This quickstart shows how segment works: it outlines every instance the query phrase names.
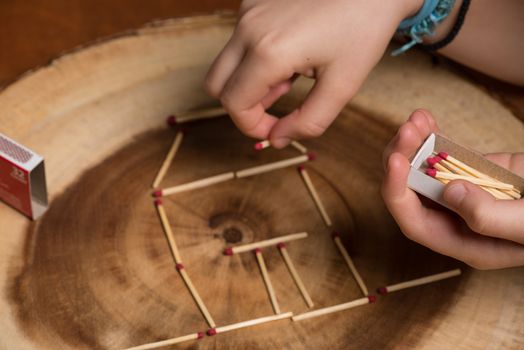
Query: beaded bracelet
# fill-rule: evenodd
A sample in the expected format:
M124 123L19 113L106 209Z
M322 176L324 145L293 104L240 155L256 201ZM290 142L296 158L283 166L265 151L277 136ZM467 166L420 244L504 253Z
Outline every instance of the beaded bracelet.
M405 36L412 39L401 47L391 52L393 57L405 52L417 44L421 44L423 40L422 37L426 35L433 35L436 27L440 23L449 15L455 3L455 0L425 0L421 9L415 16L406 19L401 22L397 30L397 35Z

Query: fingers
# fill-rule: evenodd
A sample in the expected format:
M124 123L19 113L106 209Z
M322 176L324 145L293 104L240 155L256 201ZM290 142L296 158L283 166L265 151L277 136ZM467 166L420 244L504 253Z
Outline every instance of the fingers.
M486 155L486 158L495 163L519 175L524 176L524 153L495 153Z
M204 86L208 94L218 99L226 83L231 75L235 70L242 60L245 50L241 42L237 36L233 35L212 64L206 76Z
M289 144L292 140L297 139L317 137L321 135L333 121L347 102L352 94L351 89L348 89L347 84L341 82L339 76L334 72L326 71L324 74L320 75L300 108L294 111L278 121L271 132L270 139L273 146L277 148L282 148Z
M277 118L265 112L266 107L263 102L265 97L265 105L290 87L287 85L280 85L286 87L282 90L278 90L279 84L288 81L293 75L293 70L280 63L280 60L276 60L259 53L255 49L252 52L248 53L226 83L223 90L220 95L220 99L224 107L230 114L234 122L241 131L249 136L260 138L267 138L272 127L277 122ZM277 86L277 90L271 89Z
M413 112L406 123L403 124L395 136L386 148L383 154L383 163L386 168L387 160L392 153L396 152L400 153L409 159L414 155L423 142L429 135L430 133L438 131L438 128L434 120L427 111L419 109Z
M382 194L387 207L403 232L410 239L428 247L436 252L450 256L463 261L476 268L487 269L524 265L524 247L513 242L497 239L476 234L464 228L463 224L457 218L445 211L432 210L424 207L415 193L407 187L407 180L409 172L409 161L401 153L394 153L389 157L387 170L382 187Z
M483 235L510 240L524 245L524 200L514 200L510 201L502 200L497 200L488 193L477 186L466 181L453 181L447 185L443 195L443 198L449 206L461 216L472 230Z

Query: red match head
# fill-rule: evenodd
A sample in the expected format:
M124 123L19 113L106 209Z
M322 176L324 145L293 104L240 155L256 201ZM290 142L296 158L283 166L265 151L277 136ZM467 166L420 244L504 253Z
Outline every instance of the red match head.
M334 239L338 237L339 237L341 236L337 233L339 232L332 232L331 237L332 235L332 239Z
M183 269L184 269L184 265L182 263L178 263L175 265L177 270L179 271Z
M198 332L197 335L197 339L201 339L204 338L205 334L204 332Z
M255 248L254 250L255 254L261 253L263 251L259 248Z
M377 293L381 294L379 295L384 295L388 293L387 287L381 287L377 289Z
M432 167L436 164L440 162L442 159L441 157L437 156L433 157L429 157L426 161L429 166Z
M158 198L158 197L162 197L163 193L162 195L162 190L155 190L152 194L152 196Z
M299 165L298 168L299 171L301 172L305 170L305 169L304 165Z
M281 242L277 244L277 248L282 249L286 247L286 244L283 242Z
M439 151L438 156L443 159L447 159L448 155L448 153L444 152L440 152Z
M373 303L376 302L377 299L375 295L369 295L367 296L369 303Z
M254 149L257 150L262 150L263 148L263 144L261 142L257 142L254 146Z
M230 247L226 247L228 248L225 248L223 252L225 254L223 255L232 256L233 254L233 249Z
M310 152L311 153L307 153L308 160L310 161L314 161L316 159L316 155L314 153Z
M166 122L168 125L173 126L177 125L176 118L174 115L171 115L167 117Z
M154 203L156 205L154 206L159 206L163 204L161 199L155 199Z
M431 168L427 168L429 169L426 169L426 174L432 177L436 177L437 172L436 169Z
M207 331L207 335L209 336L213 336L217 334L217 332L215 328L211 328Z

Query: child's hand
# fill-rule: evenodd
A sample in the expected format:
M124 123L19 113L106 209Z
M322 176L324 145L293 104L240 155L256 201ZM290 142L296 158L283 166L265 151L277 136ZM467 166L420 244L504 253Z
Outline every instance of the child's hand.
M524 199L516 200L498 200L477 186L465 181L454 180L446 186L443 198L458 215L443 208L431 208L424 206L417 194L407 187L407 181L410 164L408 160L416 151L430 133L438 131L438 127L429 112L417 109L400 129L385 151L384 158L387 169L382 188L382 194L387 207L406 236L413 240L430 248L435 251L463 261L474 267L482 269L490 269L524 265ZM524 153L518 154L495 154L487 155L488 159L520 175L524 175Z
M250 136L262 139L269 137L273 146L280 148L285 146L293 139L318 136L329 126L346 103L356 92L374 65L378 62L401 20L416 13L422 4L422 0L332 0L328 1L310 0L293 1L271 0L245 0L241 7L237 26L230 40L212 65L206 80L206 88L211 95L219 99L241 131ZM301 107L280 120L265 112L278 98L290 90L293 79L298 73L317 80Z

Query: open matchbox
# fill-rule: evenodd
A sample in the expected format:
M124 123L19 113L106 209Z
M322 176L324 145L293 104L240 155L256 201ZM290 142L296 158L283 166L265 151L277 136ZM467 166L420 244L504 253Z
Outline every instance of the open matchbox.
M524 179L516 174L486 159L482 154L464 147L441 135L432 133L425 141L419 149L411 162L411 167L408 178L408 187L420 194L446 207L442 198L445 185L441 182L425 173L428 166L426 162L427 158L432 156L432 152L445 152L474 168L500 181L514 185L519 191L524 192Z
M47 190L46 185L44 163L43 157L37 154L4 135L0 134L0 199L32 219L36 219L42 215L46 210L48 206Z

